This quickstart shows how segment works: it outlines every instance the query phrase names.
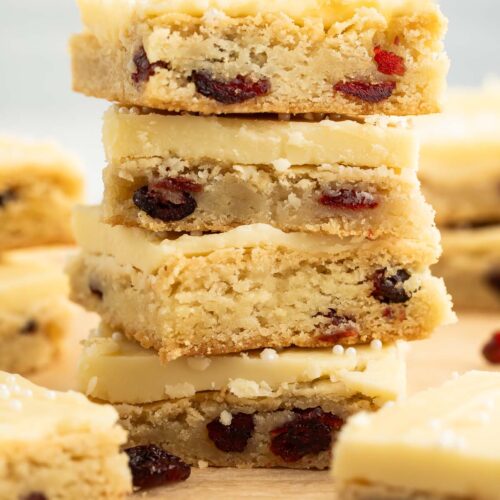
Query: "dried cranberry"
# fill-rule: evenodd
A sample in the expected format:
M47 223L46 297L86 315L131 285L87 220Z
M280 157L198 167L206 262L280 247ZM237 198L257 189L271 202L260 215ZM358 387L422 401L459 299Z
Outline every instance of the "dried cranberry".
M500 331L494 333L490 340L485 344L483 348L482 353L486 360L493 364L500 364Z
M322 316L330 321L318 325L316 326L322 330L319 340L330 343L337 343L343 339L358 336L359 334L354 317L338 315L335 309L330 308L327 313L319 313L314 316L317 317Z
M33 319L29 319L25 324L20 330L20 334L25 335L31 335L37 332L39 328L38 322Z
M91 280L89 284L89 289L92 294L93 295L100 300L102 300L104 295L103 291L101 287L95 280Z
M247 446L248 440L252 437L255 426L252 414L238 413L233 415L230 425L225 425L221 423L219 417L207 424L208 436L219 450L226 452L243 452Z
M342 419L330 413L325 413L320 407L304 410L294 409L296 416L292 421L282 426L271 431L271 439L270 448L272 453L282 458L285 462L290 463L295 462L307 455L316 454L330 449L332 442L332 433L339 431L344 423Z
M161 448L155 445L142 445L125 450L129 457L129 464L132 474L134 486L140 489L145 489L152 488L174 482L186 480L190 475L191 471L190 467L177 457L168 453Z
M354 97L366 102L373 103L379 103L391 97L396 87L396 83L391 81L379 83L372 83L357 81L351 81L349 82L339 82L334 86L334 90L342 93L348 96Z
M137 84L148 81L150 77L154 75L157 68L170 69L170 65L167 63L162 61L158 61L151 64L143 46L141 46L134 55L133 60L136 67L136 72L132 74L132 80Z
M21 497L21 500L48 500L44 493L38 492L33 492Z
M381 303L389 304L398 303L404 303L410 300L411 296L404 288L404 284L411 276L405 269L398 270L394 275L387 276L387 269L377 270L373 278L373 284L374 286L372 296Z
M319 200L321 204L329 207L343 209L352 210L373 209L377 207L379 203L373 194L365 191L360 191L353 189L341 188L343 189L329 190L323 193Z
M267 78L253 79L250 76L238 75L233 79L228 81L221 81L216 79L206 71L193 71L191 77L195 85L197 92L206 97L224 104L232 104L241 103L248 100L268 94L271 88L270 82Z
M150 216L161 220L165 222L179 221L191 215L197 209L197 202L190 193L202 191L202 186L195 182L185 178L180 177L178 178L168 178L143 187L137 190L133 196L133 202L137 207L145 212Z
M14 201L17 197L16 191L13 189L8 189L0 193L0 208L2 208L8 204L9 202Z
M494 268L488 272L486 276L486 280L489 286L494 290L499 293L500 293L500 268Z
M375 53L374 59L377 65L379 72L389 75L403 76L406 71L405 63L403 58L392 52L381 49L379 46L374 49Z

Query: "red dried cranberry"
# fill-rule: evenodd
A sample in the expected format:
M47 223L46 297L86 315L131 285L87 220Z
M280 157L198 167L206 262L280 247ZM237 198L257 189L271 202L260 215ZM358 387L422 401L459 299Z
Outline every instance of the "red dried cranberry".
M21 336L22 335L32 335L36 333L38 331L39 327L38 322L33 319L29 319L23 326L20 331Z
M225 425L221 423L219 417L207 424L208 436L219 450L226 452L243 452L247 446L248 440L252 437L255 426L252 414L238 413L233 415L230 425Z
M294 409L296 416L292 421L282 426L271 431L271 439L270 448L272 453L282 458L285 462L290 463L295 462L307 455L317 454L330 449L332 442L332 434L339 431L344 423L342 419L330 413L325 413L320 407L304 410Z
M389 304L398 303L404 303L410 300L411 296L404 288L404 284L411 276L405 269L398 270L394 275L387 276L387 269L377 270L373 278L373 289L372 296L381 303Z
M137 190L133 196L133 202L137 207L145 212L150 216L161 220L165 222L179 221L191 215L197 209L197 202L190 193L193 192L199 192L203 189L200 184L185 178L180 177L178 178L168 178L143 187Z
M191 77L195 85L197 92L206 97L224 104L232 104L241 103L248 100L268 94L271 88L270 82L267 78L263 78L256 80L252 79L250 76L238 75L233 79L228 81L221 81L214 78L208 72L202 71L193 71Z
M321 335L317 338L322 341L334 344L345 338L354 337L359 335L354 318L347 316L338 315L335 309L330 308L327 313L319 313L314 316L317 317L321 316L330 320L328 322L317 325L322 331Z
M483 348L482 353L486 360L493 364L500 364L500 330L499 332L494 333L491 339L485 345Z
M136 488L143 489L152 488L174 482L186 480L190 475L191 471L190 466L185 463L177 457L168 453L161 448L155 445L142 445L125 450L129 458L129 466L131 470L133 479L133 484Z
M2 208L8 204L8 203L17 199L17 194L15 190L13 189L8 189L0 193L0 208Z
M20 498L22 499L20 500L48 500L44 493L38 492L33 492Z
M486 280L489 286L498 293L500 294L500 268L494 268L488 272L486 276Z
M379 203L373 194L365 191L360 191L353 189L341 188L343 189L329 190L323 193L319 200L321 204L329 207L341 209L354 210L373 209L377 207Z
M132 74L132 80L137 84L148 81L150 77L154 75L157 68L170 69L170 65L167 63L162 61L158 61L151 64L146 53L144 47L141 46L134 55L133 60L136 67L136 72Z
M392 52L381 49L379 46L374 49L375 53L374 59L377 65L379 72L389 75L403 76L406 71L405 63L403 58Z
M350 81L348 82L339 82L334 86L334 90L342 93L347 96L354 97L366 102L373 103L379 103L391 97L396 87L396 83L391 81L379 83L372 83L357 81Z

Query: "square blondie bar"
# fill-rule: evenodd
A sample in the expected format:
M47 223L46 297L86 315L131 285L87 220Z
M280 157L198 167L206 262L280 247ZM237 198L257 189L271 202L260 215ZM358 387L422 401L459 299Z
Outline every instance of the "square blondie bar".
M357 414L345 425L334 448L332 473L336 482L338 497L347 500L490 500L498 498L498 471L500 467L500 449L493 444L500 420L500 374L489 372L469 372L456 380L450 381L440 387L426 390L375 414Z
M242 113L297 113L320 112L354 115L365 114L412 115L439 111L448 65L442 42L447 23L433 0L283 0L275 1L211 0L203 2L188 0L175 1L79 0L85 30L71 40L74 89L88 95L122 103L172 111L185 111L209 114Z
M346 350L340 349L285 349L278 351L267 349L221 356L181 358L163 364L156 353L145 349L104 325L98 335L86 341L79 367L79 387L94 400L113 403L120 414L121 423L129 433L128 447L157 445L192 465L243 467L275 467L324 469L329 466L330 446L347 417L360 410L373 411L405 394L406 376L403 346L382 346L378 342L372 347Z
M418 146L413 133L390 123L324 119L318 122L291 120L224 118L161 114L134 109L112 108L105 115L104 138L108 161L104 176L105 188L102 216L107 223L141 227L153 231L226 231L241 225L265 223L283 230L332 234L343 237L360 236L372 239L384 236L417 237L434 224L434 213L422 196L417 176Z
M61 393L42 388L18 376L0 372L0 413L1 417L0 436L0 499L37 499L71 500L80 499L113 500L125 497L132 489L127 456L118 449L126 440L126 432L117 425L118 415L111 406L94 404L81 394L74 392Z
M160 237L142 229L108 225L100 222L99 207L81 207L76 211L75 228L82 254L70 264L72 298L81 305L100 314L108 325L139 341L144 347L156 349L165 361L188 355L212 355L266 347L319 347L368 343L377 338L385 342L401 339L416 339L425 337L441 324L452 319L451 306L443 282L430 274L428 266L436 261L440 251L437 233L430 231L420 240L380 239L375 241L298 233L286 233L267 225L242 226L229 232L194 236L170 233Z
M61 268L53 264L39 260L26 254L22 257L5 254L0 261L0 370L25 374L48 366L61 352L64 341L67 337L73 308L68 299L68 281Z
M73 205L81 201L83 194L83 178L75 159L57 146L49 143L36 143L8 137L0 137L0 252L12 249L51 244L65 244L74 242L71 226L71 210Z

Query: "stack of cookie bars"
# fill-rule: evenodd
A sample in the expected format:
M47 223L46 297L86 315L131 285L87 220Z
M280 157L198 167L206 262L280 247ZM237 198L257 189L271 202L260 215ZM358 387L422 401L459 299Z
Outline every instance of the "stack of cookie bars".
M83 177L76 161L72 156L54 144L28 141L1 135L0 140L0 369L16 373L27 374L50 365L61 351L64 340L67 336L72 307L67 298L69 285L60 265L54 264L64 252L53 246L74 243L71 227L71 212L74 204L81 202L83 194Z
M437 112L448 65L441 43L446 23L433 1L346 0L274 1L79 1L86 30L71 41L75 90L120 103L104 115L104 141L107 157L104 201L100 207L82 207L75 214L75 228L82 253L70 266L73 299L102 316L101 331L87 340L80 366L80 386L94 399L115 404L132 445L156 444L194 465L261 467L327 468L332 440L348 416L362 409L372 411L403 394L405 386L405 364L398 340L422 339L453 316L444 283L428 271L440 254L439 235L417 179L418 147L413 133L391 116Z

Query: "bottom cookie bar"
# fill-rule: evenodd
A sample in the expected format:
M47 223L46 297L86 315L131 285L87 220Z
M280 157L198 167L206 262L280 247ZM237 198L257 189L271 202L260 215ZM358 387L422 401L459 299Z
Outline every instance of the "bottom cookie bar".
M212 466L247 467L282 467L302 469L325 469L329 466L331 444L346 419L360 410L372 411L402 395L405 389L405 366L401 346L382 347L378 341L371 347L343 349L340 345L333 349L285 349L279 352L269 349L225 356L180 358L162 365L159 356L116 333L112 335L104 328L100 335L88 340L80 364L80 386L91 398L113 403L119 412L122 425L129 431L129 446L156 444L193 466L204 462Z
M67 279L60 269L49 264L27 259L22 261L10 261L6 258L0 265L0 370L25 374L49 365L60 352L69 327L72 306L66 297L68 290Z
M39 387L18 376L0 372L0 411L2 424L0 431L0 499L35 500L49 499L60 500L91 499L99 500L124 498L131 490L131 479L126 455L119 452L119 447L126 441L126 434L117 424L118 417L113 407L93 404L82 395L73 392L60 393Z
M498 498L498 473L500 466L500 448L495 444L500 420L500 374L489 372L470 372L457 379L448 382L441 387L422 392L389 408L384 408L375 415L361 413L353 417L344 427L334 448L333 471L339 497L346 500L492 500Z
M500 224L479 228L446 230L442 231L444 253L440 261L433 269L436 274L444 278L445 282L457 308L496 311L500 311Z

